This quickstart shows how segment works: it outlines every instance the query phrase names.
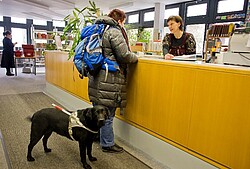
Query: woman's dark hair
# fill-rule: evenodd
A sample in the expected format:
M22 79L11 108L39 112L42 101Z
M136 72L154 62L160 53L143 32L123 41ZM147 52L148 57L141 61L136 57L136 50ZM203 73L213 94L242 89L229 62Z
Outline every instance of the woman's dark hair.
M111 12L107 15L112 18L118 22L119 19L122 23L126 18L126 14L122 11L118 9L112 9L114 10L110 11Z
M3 32L3 36L10 35L11 35L11 32L9 30L5 30L7 31Z
M175 16L171 16L167 19L167 23L170 21L174 21L178 23L180 23L179 29L182 31L183 29L183 21L181 17L177 15Z

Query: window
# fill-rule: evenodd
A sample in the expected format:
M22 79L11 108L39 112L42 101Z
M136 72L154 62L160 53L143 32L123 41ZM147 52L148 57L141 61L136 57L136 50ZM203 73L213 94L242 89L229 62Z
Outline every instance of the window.
M3 46L3 43L2 43L4 36L0 36L0 46ZM0 35L3 35L4 29L4 27L0 27Z
M128 23L138 23L139 21L139 14L135 14L133 15L129 15L128 18Z
M34 19L33 22L34 25L40 25L47 26L47 21L45 20L38 20Z
M154 14L155 16L154 11L150 12L148 12L144 13L144 21L153 21L154 19Z
M242 11L244 6L244 1L246 0L222 0L218 2L218 6L217 13L233 12L234 11Z
M22 44L27 44L27 31L26 29L18 28L13 28L11 29L12 35L12 41L13 43L16 42L18 43L14 46L17 47L22 47Z
M164 19L168 19L170 16L175 15L179 15L179 8L170 8L172 9L167 9L165 10L165 14Z
M166 34L167 33L171 33L168 27L164 27L163 38Z
M135 45L137 41L138 29L129 29L128 31L127 29L127 34L129 38L129 43L132 47L133 46Z
M11 17L11 22L15 23L19 23L26 24L26 18L23 18Z
M0 21L3 21L3 16L0 16Z
M204 37L205 28L205 24L194 24L190 25L187 25L186 28L186 32L191 33L193 34L196 42L196 53L201 54L202 54L203 47Z
M202 3L204 4L192 5L188 6L187 9L187 17L191 17L196 16L206 15L207 11L207 3Z
M149 41L152 41L153 39L153 32L154 28L146 28L143 30L147 31L150 36L149 37Z
M53 26L56 27L65 27L65 21L61 21L55 20L53 22Z

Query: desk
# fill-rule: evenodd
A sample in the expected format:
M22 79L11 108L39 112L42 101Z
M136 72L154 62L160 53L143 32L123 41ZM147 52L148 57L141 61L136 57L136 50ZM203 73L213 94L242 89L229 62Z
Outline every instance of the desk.
M33 60L33 66L32 70L33 68L32 73L34 73L36 76L36 57L15 57L14 61L15 59L15 76L17 76L17 63L18 65L17 60L27 59L32 60Z
M130 72L134 74L128 74L127 97L127 102L126 113L122 116L117 113L116 117L156 137L214 165L219 168L250 169L249 157L250 151L250 144L249 140L250 136L250 107L249 103L250 93L250 67L244 67L204 63L185 61L176 61L153 58L142 58L139 59L137 64L130 65ZM88 78L80 79L77 71L73 71L73 58L68 61L68 53L59 51L46 51L45 55L46 79L47 82L53 84L77 97L89 102L88 93ZM169 150L162 150L163 153ZM123 131L121 128L116 130Z

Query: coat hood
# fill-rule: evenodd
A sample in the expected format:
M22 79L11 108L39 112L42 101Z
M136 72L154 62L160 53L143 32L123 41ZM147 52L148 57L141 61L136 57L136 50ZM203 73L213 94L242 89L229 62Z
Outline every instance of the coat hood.
M119 26L118 22L116 21L112 18L108 16L100 16L102 17L98 17L95 22L97 24L107 24L113 26Z

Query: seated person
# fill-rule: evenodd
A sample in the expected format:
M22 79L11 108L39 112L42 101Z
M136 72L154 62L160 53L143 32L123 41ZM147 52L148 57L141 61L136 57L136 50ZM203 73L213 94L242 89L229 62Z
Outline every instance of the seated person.
M170 16L167 20L167 24L171 33L169 34L167 33L164 38L162 43L163 45L163 51L164 59L170 60L171 59L175 56L188 55L197 53L196 52L196 43L194 37L191 33L184 32L183 29L183 22L181 17L179 16Z

